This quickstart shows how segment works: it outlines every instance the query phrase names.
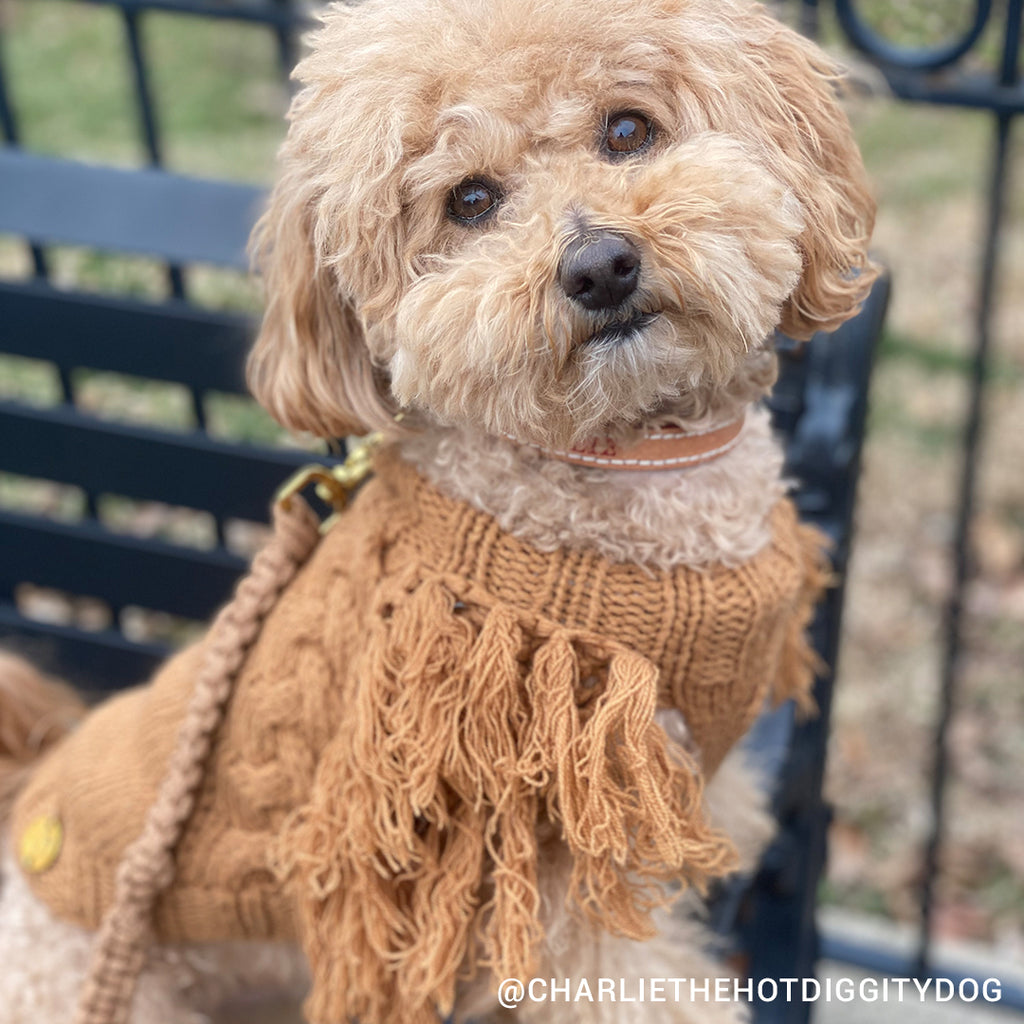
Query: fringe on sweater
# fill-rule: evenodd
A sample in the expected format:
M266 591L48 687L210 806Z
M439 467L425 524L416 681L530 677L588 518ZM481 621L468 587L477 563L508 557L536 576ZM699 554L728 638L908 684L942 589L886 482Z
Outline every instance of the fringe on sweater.
M391 1024L433 1024L452 1008L457 980L487 966L496 977L531 977L543 935L539 917L536 826L541 815L560 828L574 860L567 901L571 910L600 927L639 940L654 934L650 913L679 894L667 881L703 886L733 869L736 851L704 818L701 768L693 756L668 738L653 716L659 704L659 670L650 660L622 645L517 611L457 576L428 573L418 566L397 579L385 578L375 593L371 631L354 667L354 701L342 728L323 753L309 802L292 816L276 847L277 870L298 879L306 948L315 980L306 1010L311 1021L363 1020ZM771 692L776 701L792 697L808 712L816 659L804 635L826 575L817 532L801 526L805 581L784 634Z

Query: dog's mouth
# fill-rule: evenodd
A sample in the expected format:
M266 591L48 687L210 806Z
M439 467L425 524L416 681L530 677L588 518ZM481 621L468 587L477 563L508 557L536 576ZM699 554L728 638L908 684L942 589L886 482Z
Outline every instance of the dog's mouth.
M588 346L599 345L618 345L629 339L645 329L657 320L661 314L658 310L651 312L639 312L627 319L608 323L584 341L584 345Z

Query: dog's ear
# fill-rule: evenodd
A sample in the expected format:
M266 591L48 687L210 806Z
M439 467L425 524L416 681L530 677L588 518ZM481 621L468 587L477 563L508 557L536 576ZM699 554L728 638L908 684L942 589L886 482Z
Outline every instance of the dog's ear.
M262 271L266 303L261 329L248 361L247 376L251 393L279 422L291 429L330 438L365 433L392 423L394 412L370 358L360 323L332 268L318 258L314 235L312 202L304 174L296 171L282 175L271 196L269 206L254 230L251 246L255 264Z
M756 70L746 94L750 116L766 131L771 170L791 188L804 207L806 226L800 240L804 265L800 284L784 306L780 328L794 339L805 340L818 330L832 330L855 314L877 275L866 254L876 212L862 161L846 115L838 100L839 73L818 47L795 32L775 22L762 9L750 17L752 45L746 56Z

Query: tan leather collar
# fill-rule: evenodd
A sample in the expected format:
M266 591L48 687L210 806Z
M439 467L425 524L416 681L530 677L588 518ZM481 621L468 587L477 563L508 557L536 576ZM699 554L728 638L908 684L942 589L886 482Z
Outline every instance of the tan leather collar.
M732 450L738 442L745 418L741 416L726 424L700 433L685 433L681 429L669 426L657 428L627 448L612 438L596 438L583 445L565 450L547 448L537 445L531 445L551 457L570 464L615 470L652 471L688 468L712 461Z

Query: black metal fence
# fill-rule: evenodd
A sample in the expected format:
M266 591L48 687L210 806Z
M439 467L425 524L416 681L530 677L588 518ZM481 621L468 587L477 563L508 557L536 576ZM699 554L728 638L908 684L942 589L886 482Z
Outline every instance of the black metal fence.
M0 148L0 233L29 247L32 277L0 280L0 351L54 369L58 380L57 404L0 400L0 470L23 483L57 482L77 512L63 519L31 514L31 509L0 508L0 636L13 640L40 665L87 688L107 690L146 678L190 624L209 617L226 598L246 563L247 545L230 541L267 518L269 496L291 470L310 459L306 451L242 443L210 434L207 411L213 398L247 395L241 372L254 328L253 316L193 302L189 277L195 267L247 270L246 239L262 201L263 189L171 173L162 168L164 141L143 23L154 14L231 20L263 25L275 44L282 82L292 66L301 18L282 0L91 0L92 5L116 12L123 30L123 53L130 72L142 169L126 170L29 152L20 145L19 114L4 63L5 41L0 33L0 121L6 145ZM148 423L126 424L89 413L82 401L83 374L119 374L187 392L189 421L173 432ZM157 260L163 265L165 282L160 301L79 289L53 280L53 255L63 245ZM110 528L116 502L155 503L193 517L186 536L137 536ZM63 602L54 621L36 621L23 581ZM82 628L79 595L88 595L89 628Z
M139 139L149 165L158 168L164 165L164 148L160 114L155 100L149 59L140 25L148 12L161 12L264 25L276 41L282 78L287 78L297 58L299 34L309 23L309 17L299 13L294 0L68 0L111 8L117 12L123 26L125 55L131 70ZM4 61L3 47L0 45L0 129L7 144L17 146L20 141L19 121L12 101ZM172 263L166 267L172 295L177 298L185 298L185 285L181 267ZM43 279L49 277L45 255L39 246L32 246L32 255L36 276Z
M963 674L964 594L975 570L971 544L990 370L994 300L1010 179L1010 141L1015 121L1024 111L1024 84L1020 75L1024 25L1024 0L973 0L969 17L955 36L928 48L910 48L890 41L876 29L868 15L899 4L871 4L858 0L834 0L834 9L844 38L880 69L894 97L900 101L990 112L993 128L985 222L977 277L968 407L962 433L961 465L952 549L953 579L942 622L943 652L939 714L935 724L934 761L931 772L931 827L923 854L919 936L915 957L908 961L856 943L824 943L824 954L892 975L927 977L937 973L933 961L933 907L945 831L949 769L948 734ZM817 0L803 0L803 25L813 34L819 27ZM1024 989L1005 987L1002 1004L1024 1010ZM988 60L979 54L986 39L997 40ZM944 976L957 976L956 965L944 964Z

